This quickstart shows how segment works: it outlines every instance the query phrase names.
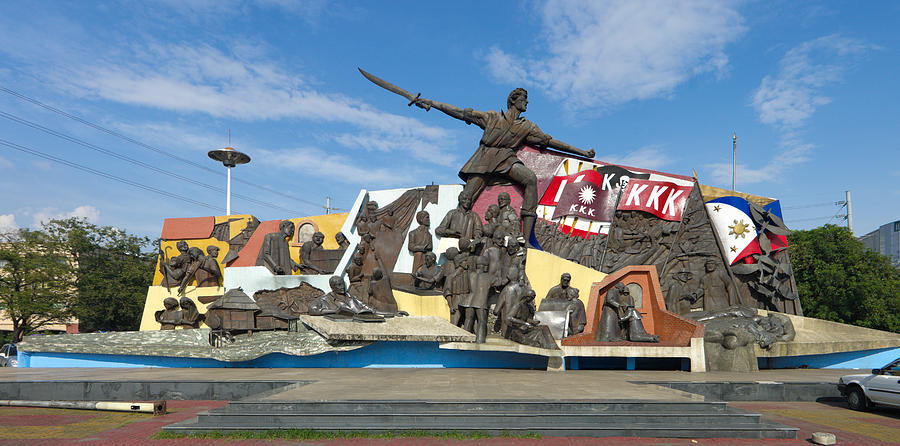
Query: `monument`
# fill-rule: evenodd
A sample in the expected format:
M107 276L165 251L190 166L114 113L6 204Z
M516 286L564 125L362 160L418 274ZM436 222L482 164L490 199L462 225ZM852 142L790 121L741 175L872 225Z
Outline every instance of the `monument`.
M684 370L757 370L759 364L789 363L792 350L828 360L837 347L814 342L808 328L818 324L802 317L801 298L793 280L784 225L778 200L705 186L694 177L593 161L594 151L581 149L552 137L523 116L528 106L528 92L518 87L508 94L504 111L482 111L422 98L359 69L367 79L427 111L433 109L481 129L478 146L458 172L462 183L380 190L362 189L346 213L259 220L250 214L165 219L155 272L148 290L141 330L182 344L136 355L126 349L95 354L94 363L103 364L105 354L139 365L180 364L184 366L234 365L228 349L242 349L242 366L285 366L496 367L554 369L577 368L592 361L609 365L622 358L630 369L642 358L681 358ZM19 354L36 366L67 363L52 337L24 341ZM866 343L865 349L842 344L838 351L862 357L871 349L900 347L898 340L888 337Z

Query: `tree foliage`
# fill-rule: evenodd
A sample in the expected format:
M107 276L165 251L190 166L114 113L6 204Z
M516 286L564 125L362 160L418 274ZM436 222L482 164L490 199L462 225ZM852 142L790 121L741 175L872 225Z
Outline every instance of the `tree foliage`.
M135 236L114 227L93 225L84 219L72 218L63 220L54 220L42 225L40 230L21 229L0 235L0 302L14 325L13 339L18 342L25 335L52 324L78 318L80 331L117 331L138 329L147 288L152 280L155 254L141 251L151 245L148 238Z
M791 262L806 316L894 332L900 332L900 271L893 267L888 257L869 250L845 228L832 225L827 225L816 229L795 231L789 238Z
M12 340L19 341L25 335L51 324L65 322L72 314L71 310L75 295L75 267L64 245L43 231L20 229L0 235L0 298L0 302L7 317L11 320L13 327Z
M135 236L115 227L93 225L84 219L71 218L63 220L54 220L43 226L52 239L61 240L77 266L75 273L75 287L77 291L72 310L79 321L79 329L86 332L135 330L139 328L145 296L152 279L155 254L141 252L151 244L149 238Z

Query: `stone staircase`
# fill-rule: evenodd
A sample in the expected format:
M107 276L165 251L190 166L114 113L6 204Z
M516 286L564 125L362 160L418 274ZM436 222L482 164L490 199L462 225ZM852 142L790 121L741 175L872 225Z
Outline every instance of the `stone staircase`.
M697 438L767 438L796 439L796 428L763 421L760 415L734 409L721 402L619 401L585 400L493 400L477 401L371 400L336 401L294 401L249 399L230 403L226 406L198 414L197 418L166 426L165 430L172 432L301 429L311 429L327 431L367 431L378 432L407 430L477 432L493 434L511 433L516 434L535 433L546 436Z

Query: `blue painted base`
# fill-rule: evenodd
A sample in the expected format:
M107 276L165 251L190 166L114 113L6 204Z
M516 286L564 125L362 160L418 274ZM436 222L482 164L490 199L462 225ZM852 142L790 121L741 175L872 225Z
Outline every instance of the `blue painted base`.
M240 368L451 368L476 368L547 369L547 357L507 352L440 349L438 342L377 342L365 347L350 351L332 352L309 356L296 356L277 353L269 354L250 361L238 362L226 362L213 359L175 357L39 352L19 352L20 367L134 367L213 368L233 367Z
M474 368L547 369L547 357L510 352L440 349L437 342L397 342L381 341L356 350L341 352L331 352L310 356L295 356L278 353L269 354L250 361L228 362L213 359L154 356L87 354L19 351L19 367L156 367L179 368L222 368L227 367L256 368ZM814 355L767 358L758 358L759 369L798 368L870 369L880 367L900 357L900 348L881 349ZM689 370L689 360L682 358L617 358L567 357L565 369Z
M827 354L778 357L764 357L758 358L759 369L798 368L853 369L868 369L879 368L900 357L900 348L887 348L883 349L865 350Z

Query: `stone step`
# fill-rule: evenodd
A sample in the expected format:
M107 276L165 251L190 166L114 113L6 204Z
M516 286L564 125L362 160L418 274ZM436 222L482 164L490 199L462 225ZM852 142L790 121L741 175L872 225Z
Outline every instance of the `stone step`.
M274 429L279 428L316 429L322 430L337 429L364 430L373 427L388 429L409 429L413 428L454 430L459 429L484 429L511 428L551 429L562 427L581 428L601 426L625 426L635 422L647 425L673 425L698 427L711 426L742 426L759 424L761 415L748 413L708 414L641 413L571 414L559 414L537 413L527 414L419 413L371 414L292 414L268 413L208 413L198 414L199 424L212 427L223 426L267 426Z
M792 439L796 438L796 428L773 423L762 423L755 425L733 426L666 426L658 424L632 423L626 426L597 426L576 428L570 427L536 428L527 428L505 427L501 429L485 429L457 428L452 430L458 432L476 432L494 435L513 433L525 434L532 433L547 437L640 437L663 438L711 438ZM196 418L164 427L165 431L187 433L206 432L212 430L221 431L274 430L268 426L219 426L212 428L198 424ZM387 428L376 426L339 429L343 431L366 431L374 433L395 432L405 430L433 432L444 432L448 429L430 429L412 425ZM330 431L335 429L321 429Z
M534 433L549 436L588 436L595 437L626 436L696 438L795 438L797 429L773 423L762 422L760 415L730 408L723 402L675 401L527 400L445 401L416 400L306 401L249 400L230 402L227 406L198 414L197 418L165 427L168 431L191 432L207 431L309 429L327 431L361 431L384 432L405 430L479 432L498 434L505 432Z
M235 412L258 412L336 414L361 413L367 414L388 413L414 413L418 412L439 413L476 413L525 414L537 412L563 414L641 412L664 413L724 413L729 411L725 402L623 401L563 400L553 401L542 400L538 401L521 400L509 401L423 401L411 400L388 401L273 401L246 400L231 402L227 406L214 410L218 413Z

